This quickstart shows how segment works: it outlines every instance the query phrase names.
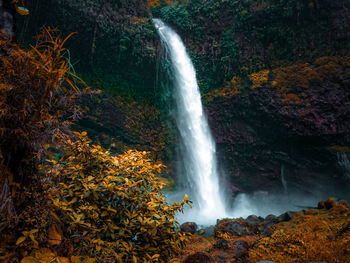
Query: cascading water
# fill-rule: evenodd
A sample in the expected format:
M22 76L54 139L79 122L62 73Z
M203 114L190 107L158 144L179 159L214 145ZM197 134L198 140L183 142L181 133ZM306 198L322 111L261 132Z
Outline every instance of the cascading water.
M347 153L337 153L338 161L339 165L343 168L345 174L349 179L350 177L350 161L348 157Z
M285 169L283 163L281 166L281 181L285 195L286 194L288 193L288 189L287 182L285 178L285 171L284 173Z
M154 23L165 46L169 54L173 69L175 90L175 97L177 109L177 115L176 120L183 147L181 154L186 175L191 185L190 195L193 200L198 203L199 211L196 211L196 222L203 220L213 223L218 218L226 217L226 211L224 203L219 190L219 182L216 162L215 145L205 116L203 110L200 93L197 82L196 73L190 58L182 41L177 33L159 19L153 19Z

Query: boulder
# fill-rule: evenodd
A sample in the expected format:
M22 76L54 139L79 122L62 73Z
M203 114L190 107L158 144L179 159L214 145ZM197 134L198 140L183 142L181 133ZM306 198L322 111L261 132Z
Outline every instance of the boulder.
M265 217L265 221L269 221L275 223L279 222L278 221L277 217L275 215L271 214Z
M258 233L258 227L257 225L253 225L246 221L242 219L224 219L219 221L215 227L214 232L215 236L217 236L220 234L228 233L234 236L254 235L254 234Z
M274 224L275 226L275 223L271 221L267 221L263 222L263 223L259 225L259 228L260 234L266 237L268 237L272 235L275 229Z
M257 215L251 215L247 217L246 220L248 222L253 225L256 224L257 224L261 223L264 219L264 218L256 216Z
M215 235L214 234L214 226L212 225L205 228L201 229L197 232L197 234L208 237L211 236Z
M215 246L216 248L223 249L227 249L228 247L229 241L228 241L224 239L220 239L216 242Z
M289 211L287 212L286 212L282 214L277 218L279 222L285 222L289 221L294 218L297 214L298 213L293 211Z
M247 242L243 240L239 240L234 243L235 248L234 246L233 252L236 256L236 257L240 258L247 255L249 246Z
M197 230L197 224L194 222L186 222L184 223L180 226L181 232L194 234Z

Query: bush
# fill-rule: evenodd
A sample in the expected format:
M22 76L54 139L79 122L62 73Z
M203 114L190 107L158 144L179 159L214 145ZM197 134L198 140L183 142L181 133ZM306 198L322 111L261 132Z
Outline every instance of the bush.
M5 33L0 32L0 237L0 262L7 262L7 257L21 257L22 246L32 246L36 247L47 240L45 232L51 220L48 208L48 191L46 178L38 172L38 164L46 154L45 145L53 140L55 133L69 133L69 125L72 120L79 116L80 112L74 101L81 93L76 86L83 83L74 73L70 63L69 54L64 45L69 37L62 39L57 31L49 28L43 28L42 32L37 38L37 44L27 51L22 49ZM18 262L14 260L10 262Z
M52 139L54 133L66 131L71 117L78 117L79 109L75 106L74 101L77 96L78 91L76 87L77 81L81 83L72 70L67 50L63 46L67 39L62 40L56 32L48 28L44 28L37 40L37 45L28 51L23 50L17 45L13 43L11 38L0 31L0 140L0 193L0 223L5 221L12 222L17 221L21 215L21 211L25 206L22 202L32 200L23 197L24 191L23 187L35 187L39 189L41 185L37 176L36 165L43 150L42 146Z
M91 145L85 132L73 135L69 126L71 118L79 117L79 109L74 103L76 98L83 93L76 88L79 83L83 83L75 74L71 66L67 51L63 46L67 39L61 39L57 31L46 28L38 38L37 45L28 51L22 50L4 34L0 33L0 121L1 125L0 142L0 262L7 262L126 262L167 262L185 242L185 236L178 232L178 223L174 218L175 213L182 210L184 205L191 202L186 198L181 203L167 204L161 192L162 185L155 175L162 169L163 164L152 164L146 157L146 152L131 151L119 156L112 156L99 146ZM37 165L43 162L43 157L50 159L41 166Z
M95 258L99 262L167 262L185 242L186 237L178 231L178 223L174 218L176 212L183 211L183 206L190 203L186 196L181 203L167 204L161 190L163 185L156 176L161 172L163 164L153 164L147 158L147 153L130 150L123 155L112 156L100 146L91 145L84 131L82 134L76 133L77 137L75 141L64 138L58 139L64 146L64 155L58 160L51 160L49 165L44 167L49 176L61 182L58 190L53 195L53 203L57 216L61 223L57 222L64 236L64 240L71 242L74 247L75 254Z

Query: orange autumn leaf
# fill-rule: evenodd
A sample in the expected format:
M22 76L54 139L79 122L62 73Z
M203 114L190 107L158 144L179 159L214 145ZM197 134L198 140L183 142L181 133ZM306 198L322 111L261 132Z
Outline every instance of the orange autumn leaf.
M59 245L61 243L62 239L62 235L58 233L57 227L53 224L51 226L50 224L49 231L49 238L48 243L51 245Z

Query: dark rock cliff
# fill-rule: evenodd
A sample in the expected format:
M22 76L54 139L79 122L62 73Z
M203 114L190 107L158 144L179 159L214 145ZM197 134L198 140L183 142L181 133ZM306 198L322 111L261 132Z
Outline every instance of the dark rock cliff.
M219 159L224 165L233 183L247 191L256 190L282 190L282 179L291 188L296 188L311 192L321 184L325 188L339 186L350 181L340 161L340 156L349 153L350 133L350 92L349 87L350 79L348 58L333 58L325 57L317 60L312 65L302 63L292 66L279 68L270 72L266 82L253 83L252 87L232 96L218 96L206 105L210 124L217 142Z

